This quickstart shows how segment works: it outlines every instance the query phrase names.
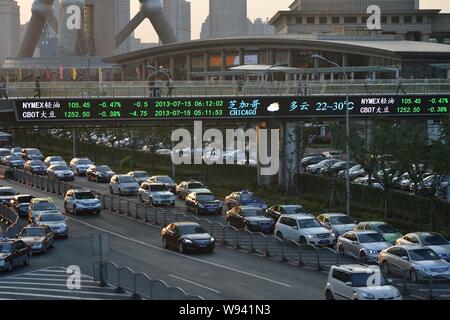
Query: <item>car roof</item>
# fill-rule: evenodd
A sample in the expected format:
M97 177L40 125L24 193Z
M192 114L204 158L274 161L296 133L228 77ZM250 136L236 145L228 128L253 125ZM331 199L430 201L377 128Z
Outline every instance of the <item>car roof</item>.
M361 264L347 264L349 265L345 265L333 266L333 268L338 269L343 269L349 272L368 272L366 271L371 270L375 271L374 268L379 268L379 266L373 265L370 266Z
M186 226L190 225L201 226L198 223L194 222L175 222L177 223L173 223L177 226Z
M210 195L214 194L208 189L201 189L201 190L194 192L191 193L198 195L199 194L212 194Z
M315 219L315 217L311 215L307 214L289 214L281 216L284 217L300 220L307 219Z
M301 205L280 205L281 207L286 208L292 208L299 207L303 208L303 206Z
M263 210L259 207L253 206L239 206L240 209L244 210L248 210L252 209L257 210Z
M405 236L411 235L415 235L421 237L419 236L430 235L438 235L442 236L441 234L434 232L411 232L413 233L409 233Z
M12 187L0 187L0 190L16 190Z
M421 246L410 244L400 244L402 245L397 245L394 247L399 247L409 251L411 250L418 249L431 249L427 246Z
M85 192L92 192L91 190L87 189L73 189L68 191L73 191L74 193Z
M352 230L347 232L353 232L357 234L377 234L379 233L373 230Z
M53 202L55 201L51 198L34 198L33 200L32 198L32 203L41 202Z

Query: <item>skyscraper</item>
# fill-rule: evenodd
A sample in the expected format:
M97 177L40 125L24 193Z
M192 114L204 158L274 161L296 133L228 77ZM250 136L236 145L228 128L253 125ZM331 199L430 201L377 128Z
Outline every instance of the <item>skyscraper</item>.
M191 3L185 0L163 0L163 11L165 16L168 20L177 37L178 41L187 41L191 40Z
M249 31L247 16L247 0L210 0L209 3L210 7L209 8L210 12L209 17L209 30L210 38L217 38L248 35Z
M130 0L115 0L115 21L116 25L115 34L118 34L127 24L130 20ZM131 50L131 40L132 34L122 43L120 47L116 49L116 53L123 53L127 52Z
M18 53L20 44L20 8L15 0L0 0L0 67L2 66L5 58L12 57L16 57Z
M252 35L258 36L259 35L270 35L275 34L275 30L274 26L270 25L267 21L264 21L260 18L256 18L253 23L250 23L250 27L249 25L250 30L249 34Z

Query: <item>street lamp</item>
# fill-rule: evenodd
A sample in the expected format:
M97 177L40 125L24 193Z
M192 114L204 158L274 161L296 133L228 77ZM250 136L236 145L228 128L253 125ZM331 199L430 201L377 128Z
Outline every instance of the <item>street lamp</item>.
M349 90L347 86L346 103L346 212L349 217L351 214L351 210L350 206L351 200L350 177L349 170L350 172L350 121L349 98ZM335 62L331 61L327 59L321 55L317 54L314 54L310 57L313 59L322 60L328 63L337 67L343 73L348 84L348 76L343 67Z

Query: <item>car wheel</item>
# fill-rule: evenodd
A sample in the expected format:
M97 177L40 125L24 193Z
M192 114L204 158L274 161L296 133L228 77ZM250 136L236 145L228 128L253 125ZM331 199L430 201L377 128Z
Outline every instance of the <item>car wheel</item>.
M99 183L99 179L97 175L96 178L96 183Z
M410 270L409 275L409 277L410 281L414 283L418 281L417 272L414 270Z
M190 212L190 208L189 205L186 204L186 212L189 213Z
M338 253L340 253L344 254L345 252L344 247L341 245L339 245L337 249L338 251Z
M81 176L81 175L78 169L77 170L77 176Z
M330 300L328 301L334 300L334 297L331 291L330 290L326 290L325 297L326 295L326 300Z
M169 246L167 241L165 237L162 238L163 247L167 249Z
M381 266L381 270L383 274L389 274L390 272L389 264L387 262L383 262Z
M109 189L110 194L114 194L114 192L112 188L110 186ZM97 180L97 182L98 182L98 181Z
M46 244L45 246L44 244L43 253L44 254L46 254L48 249Z
M361 259L365 259L367 256L365 252L363 251L362 250L359 254L359 256Z
M307 242L306 238L302 236L299 240L299 243L302 244L306 244Z
M284 239L284 238L281 232L279 230L278 232L277 230L276 235L279 239Z
M13 261L11 261L13 260L9 261L7 270L10 272L13 271Z
M52 240L51 243L49 247L52 248L54 247L54 243Z
M74 215L78 215L77 209L75 205L73 207L73 213Z
M197 206L195 210L195 215L197 215L198 217L199 213L199 209Z
M214 252L214 248L209 248L207 251L207 253L213 253Z
M186 252L186 249L183 243L180 241L179 247L179 251L182 255L183 254Z
M28 266L30 262L30 255L27 255L25 261L22 263L26 266Z
M155 207L155 205L153 199L151 199L150 204L151 202L151 206Z
M118 189L118 193L121 197L122 196L122 192L120 188Z
M69 214L69 208L68 210L67 205L68 204L64 203L64 210L66 214Z

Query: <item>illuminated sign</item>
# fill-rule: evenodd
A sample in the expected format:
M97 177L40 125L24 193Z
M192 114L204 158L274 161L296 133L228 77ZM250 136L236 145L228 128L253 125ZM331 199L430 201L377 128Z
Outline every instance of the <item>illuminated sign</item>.
M39 122L52 121L109 121L132 120L142 121L149 120L196 120L235 119L239 120L254 119L276 118L280 119L322 117L345 117L347 106L352 117L369 117L374 115L387 116L443 116L450 115L450 96L433 96L429 95L413 96L398 96L351 96L347 104L346 98L341 96L315 96L305 97L289 96L272 97L268 96L252 97L181 98L108 98L104 99L84 98L21 100L16 100L16 116L18 121L35 121Z

